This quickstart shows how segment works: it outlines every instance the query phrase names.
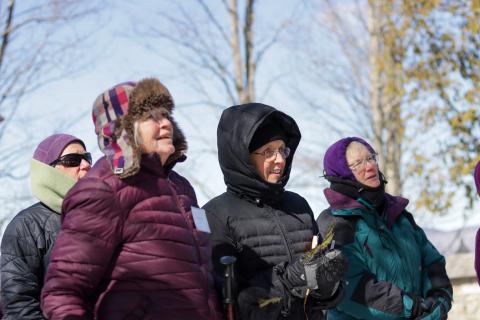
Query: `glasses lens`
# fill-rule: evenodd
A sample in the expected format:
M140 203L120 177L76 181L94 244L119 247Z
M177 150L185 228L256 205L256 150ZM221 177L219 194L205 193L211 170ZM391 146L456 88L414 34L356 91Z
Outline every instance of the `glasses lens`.
M264 150L264 155L266 160L271 160L276 156L276 152L275 151L267 150L265 152Z
M365 169L367 164L367 163L372 164L376 164L377 162L376 154L372 154L366 158L362 160L360 160L354 163L353 165L349 166L352 171L361 170Z
M68 154L61 157L57 160L55 164L61 164L66 167L76 167L80 165L82 161L82 160L86 160L90 165L92 162L91 154L90 153L86 153L82 154L72 153L73 154Z
M91 153L85 152L87 153L82 154L84 155L84 158L91 166L92 162L92 158Z
M266 160L272 161L276 159L278 153L283 159L286 159L290 154L290 150L287 146L286 148L278 149L280 150L274 151L268 150L264 151L264 155Z

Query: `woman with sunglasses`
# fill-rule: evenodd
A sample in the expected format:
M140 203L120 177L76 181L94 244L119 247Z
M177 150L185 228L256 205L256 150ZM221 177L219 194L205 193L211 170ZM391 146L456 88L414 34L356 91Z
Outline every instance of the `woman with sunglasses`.
M35 150L30 166L30 177L32 194L41 201L21 211L8 225L3 236L1 246L1 285L2 307L4 314L3 319L44 319L40 306L40 294L51 252L57 233L60 229L61 219L60 214L63 201L66 194L80 178L84 176L91 167L91 156L86 151L85 144L79 139L73 136L65 134L54 134L41 142Z
M332 251L323 256L316 256L308 263L303 259L305 253L311 249L314 237L318 232L312 211L304 197L284 189L289 179L294 154L302 136L294 119L284 113L264 104L251 103L227 108L222 114L217 131L218 157L228 191L213 199L204 206L211 231L212 258L217 278L222 279L225 267L220 260L224 255L236 257L238 295L236 305L238 319L306 319L323 319L322 309L335 306L341 297L342 286L340 281L346 267L340 251ZM307 299L307 288L311 291Z
M324 192L330 207L322 213L317 220L321 235L327 234L327 225L334 225L334 235L335 245L347 256L349 266L345 298L336 308L328 311L328 319L338 320L342 319L408 319L441 320L446 319L452 300L452 287L445 269L445 259L428 240L423 230L416 224L412 215L406 209L409 200L398 196L393 196L385 192L386 181L378 166L375 150L363 139L356 137L347 137L336 142L328 148L323 160L326 179L330 182L330 186Z
M173 170L174 166L186 159L187 140L171 115L175 105L166 87L156 79L145 79L138 82L122 83L100 94L93 104L93 118L100 148L106 156L97 161L87 177L78 183L67 196L64 205L64 220L53 251L42 294L42 304L45 315L50 319L82 319L113 320L139 319L218 320L222 318L215 293L211 271L208 237L194 219L199 210L193 188L187 180Z

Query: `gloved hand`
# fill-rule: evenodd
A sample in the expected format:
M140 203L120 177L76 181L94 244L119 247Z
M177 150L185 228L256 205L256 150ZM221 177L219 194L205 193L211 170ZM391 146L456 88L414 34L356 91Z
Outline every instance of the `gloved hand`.
M340 251L335 249L327 252L307 262L305 261L303 255L301 258L290 264L286 262L275 266L274 269L284 285L290 292L296 296L304 297L306 289L315 290L316 294L323 295L327 298L333 294L338 286L340 280L347 270L347 262L344 256Z
M348 264L347 260L341 251L336 249L327 252L318 258L316 273L316 278L317 286L312 293L316 299L320 299L321 300L330 298L337 290L341 280L347 271L348 269Z
M427 300L425 300L421 297L411 294L404 294L407 295L412 301L412 310L411 314L410 319L417 319L424 314L430 310L432 306L433 305L431 301Z
M418 317L414 319L421 320L446 320L447 318L447 311L443 303L438 298L435 303L431 305L430 309L424 313L424 314L419 317ZM432 298L427 298L426 302L427 301L434 301L434 299Z
M410 319L420 320L418 319L427 320L443 320L447 319L447 315L450 305L448 295L441 293L443 294L434 294L424 299L424 298L411 294L406 294L411 298L413 302L412 307L412 313Z

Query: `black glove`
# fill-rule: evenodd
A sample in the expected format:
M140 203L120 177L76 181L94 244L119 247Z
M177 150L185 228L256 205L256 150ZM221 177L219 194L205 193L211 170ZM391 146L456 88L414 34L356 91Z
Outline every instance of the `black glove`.
M414 319L421 320L446 320L447 318L447 311L442 301L440 300L436 300L436 302L433 298L428 298L424 301L429 301L431 306L429 310L424 312L420 317ZM435 301L433 304L430 303L434 301Z
M274 267L275 270L284 286L295 296L304 297L307 288L313 290L319 294L325 295L326 298L334 294L340 280L347 270L347 263L343 254L338 250L331 250L324 254L317 257L311 261L305 262L303 257L291 263L285 262Z
M427 298L423 300L423 305L425 310L423 314L415 319L430 320L443 320L447 319L447 314L451 307L451 296L445 291L441 289L437 289L429 292Z
M340 304L344 297L346 292L345 288L346 284L342 279L339 283L338 287L335 291L334 294L326 299L323 295L319 295L315 290L311 292L308 298L308 302L312 305L312 309L323 310L330 309L335 307Z
M341 251L335 249L325 253L325 254L319 257L316 272L316 278L317 286L311 294L314 294L316 299L327 299L334 295L338 288L341 280L344 276L348 269L348 264L347 260Z
M412 314L410 319L421 320L447 320L447 311L448 302L445 297L441 296L423 298L412 294L407 295L412 299L413 303L412 308Z
M431 308L432 304L431 302L427 300L428 301L425 300L421 297L411 294L405 294L407 295L411 298L413 302L412 306L412 310L411 314L410 319L417 319Z

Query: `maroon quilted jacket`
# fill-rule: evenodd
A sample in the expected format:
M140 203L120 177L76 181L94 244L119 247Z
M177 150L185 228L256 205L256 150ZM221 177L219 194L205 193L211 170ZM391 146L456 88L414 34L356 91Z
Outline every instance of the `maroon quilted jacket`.
M157 319L199 319L212 320L221 319L211 273L210 249L206 234L195 230L190 206L197 206L194 190L185 178L172 171L164 172L158 158L149 158L143 155L140 172L132 177L122 180L114 176L105 158L100 159L90 171L88 175L77 183L66 196L63 207L64 216L61 230L56 240L42 293L42 307L47 319L106 319L110 320Z

